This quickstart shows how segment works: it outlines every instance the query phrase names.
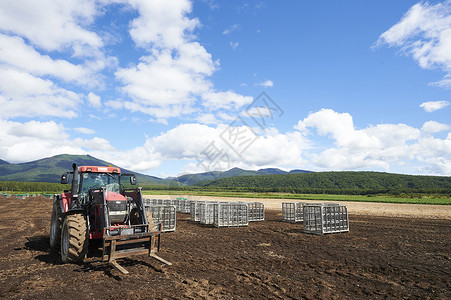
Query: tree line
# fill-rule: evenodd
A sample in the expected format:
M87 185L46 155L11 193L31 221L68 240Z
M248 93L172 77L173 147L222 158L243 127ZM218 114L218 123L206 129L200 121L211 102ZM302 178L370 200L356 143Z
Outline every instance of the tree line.
M316 172L314 173L290 174L255 176L243 176L224 178L200 183L199 186L210 188L220 188L240 191L257 192L277 192L296 193L315 194L319 193L330 194L364 195L377 194L425 193L442 194L451 194L451 177L437 176L404 175L379 172Z

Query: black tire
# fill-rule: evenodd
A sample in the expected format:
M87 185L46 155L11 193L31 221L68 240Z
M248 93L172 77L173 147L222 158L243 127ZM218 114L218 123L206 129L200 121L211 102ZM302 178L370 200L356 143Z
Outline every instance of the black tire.
M55 204L53 206L51 219L50 230L50 247L54 249L59 249L61 240L62 217L62 215L59 209L59 205Z
M86 219L84 215L80 213L77 214L67 215L64 220L62 227L61 234L61 258L63 263L74 262L82 262L87 254L88 248L88 240L89 242Z

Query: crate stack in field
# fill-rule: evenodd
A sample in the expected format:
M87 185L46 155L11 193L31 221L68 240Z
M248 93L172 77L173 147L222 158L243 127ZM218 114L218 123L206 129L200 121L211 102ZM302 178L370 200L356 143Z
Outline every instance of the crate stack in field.
M347 207L339 204L323 203L310 203L308 204L304 204L303 209L303 232L321 235L329 233L349 232L349 224Z
M191 221L196 222L200 222L200 205L201 203L205 203L207 201L203 201L193 200L190 204L190 211Z
M205 201L207 202L201 203L199 205L199 220L200 224L209 225L210 225L214 224L214 206L219 203L217 202Z
M199 222L201 224L208 225L212 225L216 227L236 227L247 226L250 221L264 221L265 214L264 213L264 207L263 203L255 202L246 203L242 202L224 202L202 201L191 201L191 207L190 211L191 215L191 221Z
M249 205L248 206L248 220L249 222L256 221L264 221L265 219L264 204L259 202L250 202L245 204Z
M303 206L304 204L300 202L285 202L283 203L282 204L282 221L287 222L294 223L303 221Z
M162 232L166 232L175 231L176 227L176 207L173 205L153 205L149 206L145 206L145 211L152 213L153 223L162 223Z
M175 231L176 227L176 214L177 210L173 200L169 199L143 199L143 203L146 211L151 212L154 223L162 223L162 232L168 232Z
M192 201L182 197L180 197L176 199L178 206L178 212L183 213L190 214L191 210L191 203Z
M227 203L217 203L213 204L213 225L216 227L235 227L248 226L249 219L248 212L248 206L246 203L236 202L231 202Z

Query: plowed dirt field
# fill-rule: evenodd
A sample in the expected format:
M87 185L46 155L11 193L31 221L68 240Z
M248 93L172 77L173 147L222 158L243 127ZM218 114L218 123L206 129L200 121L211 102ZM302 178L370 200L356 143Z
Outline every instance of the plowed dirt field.
M100 261L101 251L92 247L90 256L81 264L62 264L58 254L50 250L48 237L52 205L50 200L39 197L24 199L0 198L0 299L215 299L219 298L258 299L387 299L451 299L451 219L438 219L376 216L355 211L349 216L351 232L319 236L302 233L302 224L281 223L281 211L267 210L266 221L250 223L249 227L235 228L214 228L189 221L189 215L178 214L177 231L163 234L160 256L172 262L173 266L164 266L159 262L145 256L139 256L119 261L131 274L123 275L109 265Z

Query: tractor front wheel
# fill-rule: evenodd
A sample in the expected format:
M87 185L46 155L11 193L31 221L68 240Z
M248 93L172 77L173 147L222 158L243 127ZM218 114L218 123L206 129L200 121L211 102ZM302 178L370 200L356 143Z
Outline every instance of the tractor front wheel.
M61 234L61 256L63 263L72 262L79 262L83 261L87 253L88 249L88 241L89 241L87 228L87 224L85 216L80 213L76 213L78 214L67 215L64 220L62 227Z
M54 249L58 249L60 245L61 237L62 217L62 215L57 205L54 205L53 207L51 219L50 230L50 247Z

